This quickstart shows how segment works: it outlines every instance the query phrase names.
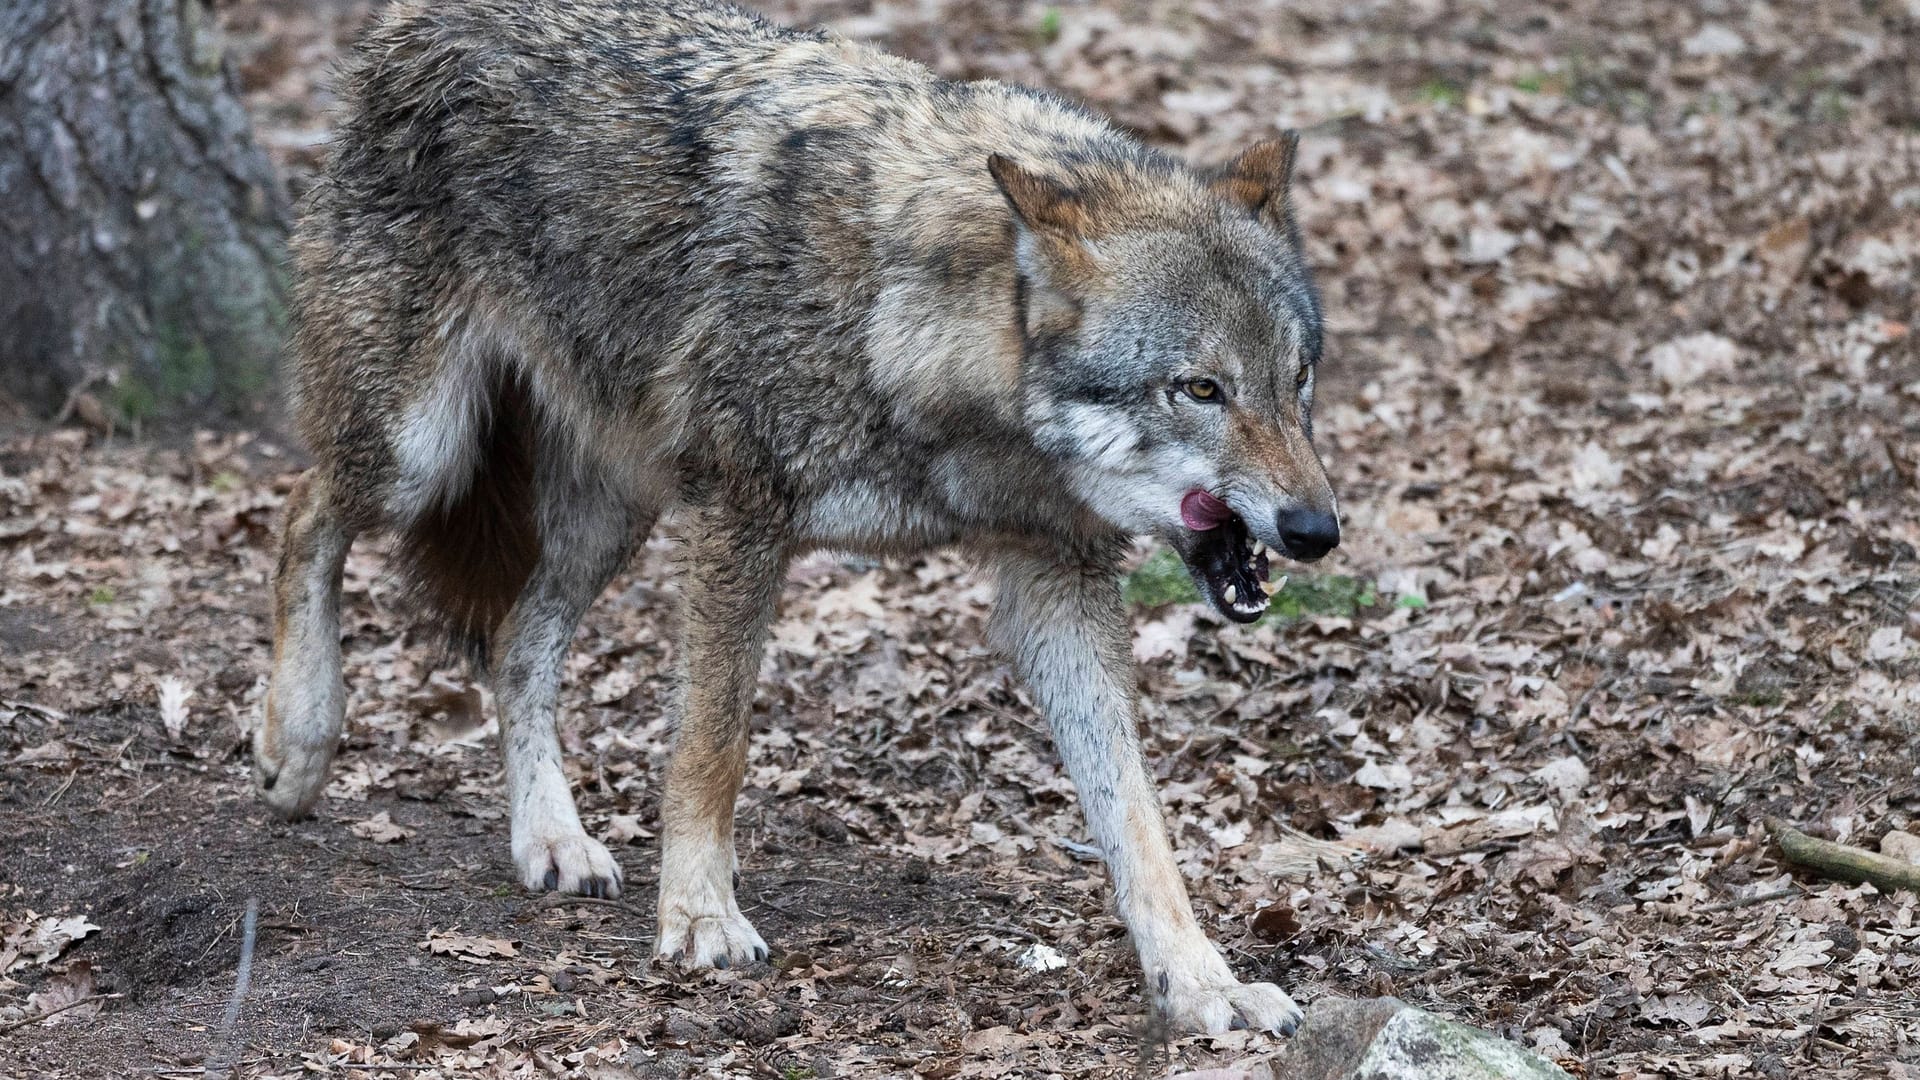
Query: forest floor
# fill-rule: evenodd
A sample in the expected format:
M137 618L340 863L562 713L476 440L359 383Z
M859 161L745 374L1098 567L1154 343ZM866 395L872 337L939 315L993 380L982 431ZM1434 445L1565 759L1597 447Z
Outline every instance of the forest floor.
M1910 325L1920 273L1920 41L1912 4L1415 3L1153 0L1048 6L973 0L787 2L775 14L876 41L951 74L1049 85L1200 161L1284 126L1304 131L1297 201L1330 321L1317 431L1343 504L1347 541L1256 627L1228 627L1169 587L1150 551L1133 587L1149 750L1196 904L1243 976L1274 979L1298 997L1389 994L1514 1038L1590 1077L1920 1077L1920 899L1790 872L1765 834L1769 817L1868 848L1920 831L1920 347ZM819 555L795 567L765 668L741 821L742 901L777 955L763 968L686 977L649 964L653 835L673 652L670 524L594 609L570 659L561 728L585 821L624 861L629 892L619 904L549 901L513 885L487 695L411 636L372 543L346 566L349 736L316 817L285 825L252 800L245 747L267 670L272 530L298 454L269 435L214 435L157 447L62 430L0 443L0 1077L203 1076L235 978L243 908L259 899L258 949L235 1043L247 1076L1133 1076L1263 1060L1280 1044L1250 1033L1162 1042L1150 1036L1133 959L1065 778L1031 706L980 638L990 592L955 558L879 566ZM262 132L297 190L325 145L324 71L366 6L242 0L220 6Z

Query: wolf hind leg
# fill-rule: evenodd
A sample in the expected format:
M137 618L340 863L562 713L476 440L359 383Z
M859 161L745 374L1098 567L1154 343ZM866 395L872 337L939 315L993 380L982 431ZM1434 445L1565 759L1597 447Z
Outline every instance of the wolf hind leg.
M509 790L512 853L517 873L526 888L609 898L619 896L623 881L621 869L605 846L585 834L564 773L554 725L558 690L566 652L586 611L625 562L637 539L650 530L658 511L615 484L606 470L584 459L550 432L541 440L535 481L540 554L521 592L496 633L490 651L494 658L493 684L499 713Z
M733 888L737 861L734 839L735 802L745 774L751 701L765 641L783 579L787 556L778 525L769 514L709 506L700 508L689 520L682 588L681 668L678 701L679 732L667 772L662 802L661 855L656 956L693 966L726 968L766 959L768 946L737 906Z
M324 465L299 477L287 501L279 560L274 582L274 633L273 662L263 724L256 730L253 746L254 776L260 798L281 815L294 818L308 812L321 795L342 729L345 697L339 623L340 591L344 560L355 533L334 490L335 479Z

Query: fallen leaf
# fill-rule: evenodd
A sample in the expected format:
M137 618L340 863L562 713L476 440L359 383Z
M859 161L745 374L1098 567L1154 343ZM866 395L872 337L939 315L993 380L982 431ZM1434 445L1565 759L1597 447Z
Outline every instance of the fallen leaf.
M392 822L389 811L381 811L370 818L353 823L348 828L352 834L376 843L395 843L406 839L414 835L414 831Z
M470 962L488 962L497 958L511 958L517 955L517 947L513 940L466 935L451 932L433 931L420 947L436 955L449 955Z
M45 965L58 958L69 945L90 935L101 928L83 916L37 916L29 910L23 923L8 935L0 949L0 972L10 972L31 966Z
M27 1014L45 1016L39 1023L45 1026L53 1026L89 1018L98 1014L104 1005L102 1001L83 1002L97 992L91 964L85 961L74 961L65 972L43 983L27 1000Z

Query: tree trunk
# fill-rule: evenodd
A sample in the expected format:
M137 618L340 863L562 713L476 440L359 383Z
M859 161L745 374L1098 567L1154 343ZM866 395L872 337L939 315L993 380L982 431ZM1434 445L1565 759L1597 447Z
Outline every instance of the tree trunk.
M0 0L0 390L43 417L57 412L75 389L87 384L120 419L246 417L261 408L281 342L283 325L282 253L288 215L285 197L266 157L254 142L229 69L220 59L216 30L201 0Z

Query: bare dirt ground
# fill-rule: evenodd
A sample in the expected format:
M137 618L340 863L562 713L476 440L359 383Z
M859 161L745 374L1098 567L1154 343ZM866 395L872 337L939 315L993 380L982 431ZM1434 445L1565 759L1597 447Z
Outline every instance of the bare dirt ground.
M1789 872L1765 835L1769 816L1870 848L1920 830L1920 509L1920 350L1910 329L1920 268L1920 39L1911 4L1428 3L1367 5L1198 0L1063 4L787 2L775 14L874 40L954 75L1047 84L1201 160L1284 126L1305 130L1298 202L1331 321L1318 431L1343 498L1347 543L1286 596L1295 618L1227 628L1142 571L1136 624L1151 755L1197 903L1244 976L1274 978L1298 996L1389 993L1517 1039L1591 1077L1920 1076L1920 899ZM766 668L742 825L743 901L778 955L769 967L686 978L648 964L656 777L668 746L673 594L670 527L601 601L576 644L562 722L585 818L622 856L630 890L620 905L544 901L513 886L485 693L411 637L371 545L348 561L349 739L316 819L280 825L250 799L244 744L264 684L272 523L298 454L262 435L133 448L73 431L12 438L0 460L0 1076L201 1076L235 978L242 910L260 900L259 947L236 1043L248 1076L1127 1076L1262 1059L1276 1044L1249 1034L1157 1044L1069 786L1027 701L980 642L989 591L957 560L877 567L820 556L795 569ZM366 7L241 1L222 7L256 117L297 189L325 143L323 70ZM1066 966L1032 971L1036 945Z

